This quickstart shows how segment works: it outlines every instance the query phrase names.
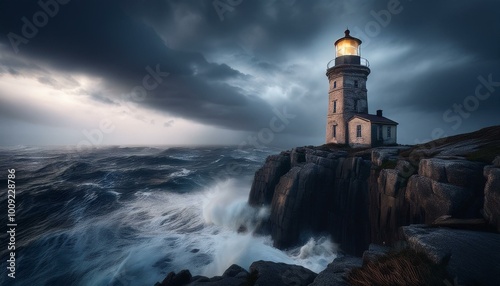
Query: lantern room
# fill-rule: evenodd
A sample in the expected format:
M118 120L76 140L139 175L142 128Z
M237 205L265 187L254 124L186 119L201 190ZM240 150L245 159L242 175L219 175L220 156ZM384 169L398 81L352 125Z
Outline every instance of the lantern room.
M339 39L334 43L335 47L336 57L345 56L361 56L360 46L362 42L361 40L350 36L350 31L346 29L345 33L345 37Z

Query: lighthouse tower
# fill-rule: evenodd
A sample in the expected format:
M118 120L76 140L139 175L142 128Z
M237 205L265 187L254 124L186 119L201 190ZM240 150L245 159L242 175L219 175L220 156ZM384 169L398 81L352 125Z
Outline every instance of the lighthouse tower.
M326 73L329 81L329 100L326 133L326 143L349 144L349 139L350 133L348 129L348 122L355 114L368 114L368 108L366 82L367 78L370 73L369 64L366 59L361 58L361 40L354 37L350 36L350 31L346 29L344 37L339 39L334 43L335 49L335 59L329 62Z

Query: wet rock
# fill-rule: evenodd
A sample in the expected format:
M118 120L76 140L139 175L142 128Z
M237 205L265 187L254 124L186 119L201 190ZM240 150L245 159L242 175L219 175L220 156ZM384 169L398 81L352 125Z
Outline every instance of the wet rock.
M319 273L318 275L310 285L311 286L328 286L332 285L345 286L349 285L345 280L349 272L353 269L362 266L362 259L358 257L348 256L343 256L336 259L328 265L326 269Z
M484 170L484 175L487 179L484 190L484 216L490 225L500 232L500 167L487 166Z
M155 284L155 285L162 286L180 286L187 285L191 280L192 276L189 270L183 270L178 273L172 272L169 273L164 280L160 283Z
M297 286L302 285L308 285L312 283L316 277L317 274L301 266L295 265L290 265L282 263L278 263L265 261L256 261L250 267L250 275L256 277L254 286L266 286L270 285L277 286L293 285Z
M290 170L290 152L283 152L278 155L272 155L267 158L265 164L255 174L249 197L249 204L255 206L267 205L271 203L274 194L274 190L281 177Z
M438 182L447 183L461 187L473 189L481 189L484 185L484 180L482 177L482 171L485 164L463 160L446 160L435 158L430 159L421 159L419 166L419 175L424 176Z
M406 198L410 204L410 211L413 218L419 222L430 224L438 218L444 215L448 215L460 218L466 218L464 214L469 212L467 209L470 205L471 200L474 195L472 190L449 184L437 182L427 177L415 175L410 178L406 191Z
M229 277L246 276L249 274L246 270L239 266L235 264L233 264L223 273L222 277Z
M380 167L385 163L389 161L397 161L398 157L397 156L401 148L373 148L372 151L371 156L371 160L374 165L375 166Z
M423 252L436 263L448 262L447 270L452 277L456 278L459 285L500 285L500 277L496 274L500 272L500 234L494 233L442 228L435 228L422 225L410 225L402 228L403 234L410 247L417 251Z

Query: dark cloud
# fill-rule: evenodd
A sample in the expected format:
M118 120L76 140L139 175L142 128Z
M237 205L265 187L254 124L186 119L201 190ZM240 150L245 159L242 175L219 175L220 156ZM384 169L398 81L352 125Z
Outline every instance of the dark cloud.
M440 115L475 92L479 77L491 75L500 82L500 18L498 14L500 3L492 0L472 1L399 1L402 11L387 18L387 5L395 1L335 1L331 0L309 1L288 0L262 1L245 0L220 17L211 1L169 1L165 0L143 1L120 1L74 0L65 5L59 5L59 11L26 43L19 44L19 54L13 51L8 35L12 32L22 36L23 16L31 21L40 7L35 1L3 1L0 5L0 51L0 74L8 72L15 75L35 74L40 82L59 88L71 86L70 80L61 83L39 70L54 70L68 74L77 73L88 74L104 79L104 84L114 93L90 92L91 98L105 104L124 104L122 94L131 94L136 86L142 86L148 67L170 73L160 84L134 103L178 117L233 130L258 131L266 126L274 115L273 108L285 108L298 116L285 132L298 138L322 140L326 115L327 80L324 74L326 62L333 57L333 43L348 25L355 35L358 30L364 42L363 55L372 61L372 72L368 82L370 109L383 109L401 124L400 128L410 125L424 134L429 126L415 126L415 114L436 114L434 126L443 125ZM499 87L495 94L476 109L488 120L479 119L464 125L472 130L498 121L497 111L500 106ZM378 22L377 34L367 28ZM320 50L330 54L317 55ZM311 62L320 58L325 62ZM409 142L413 138L401 138ZM173 125L167 121L164 126Z

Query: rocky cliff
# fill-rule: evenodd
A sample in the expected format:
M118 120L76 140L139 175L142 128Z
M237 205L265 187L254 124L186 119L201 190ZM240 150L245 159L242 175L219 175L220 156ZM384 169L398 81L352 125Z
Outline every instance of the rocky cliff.
M269 205L271 209L269 220L264 223L260 231L271 233L276 248L286 248L302 242L312 233L328 233L344 252L360 256L370 243L390 245L403 238L398 230L402 226L413 224L437 224L461 228L471 228L500 231L500 127L496 126L471 133L450 137L411 147L391 147L357 150L328 145L317 147L300 147L269 157L262 168L257 171L249 197L249 203L254 206Z
M276 247L285 248L304 242L312 234L329 234L343 251L354 256L341 254L323 271L317 274L300 266L261 261L254 262L247 271L236 264L227 269L222 276L211 277L193 276L186 270L169 274L158 286L196 285L374 285L408 285L408 280L414 285L500 285L500 210L500 125L467 134L450 137L411 147L392 147L357 150L332 145L301 147L268 157L263 167L256 172L248 203L254 206L270 206L270 217L260 225L258 232L271 234Z
M250 194L249 203L254 206L265 205L271 205L271 213L269 221L265 223L265 227L272 235L275 246L279 248L286 248L308 238L300 235L314 233L331 233L334 240L342 245L344 250L353 253L360 254L369 245L369 223L368 210L369 203L368 190L371 165L370 160L357 156L349 156L347 151L323 148L301 147L278 155L269 157L264 166L256 173Z

